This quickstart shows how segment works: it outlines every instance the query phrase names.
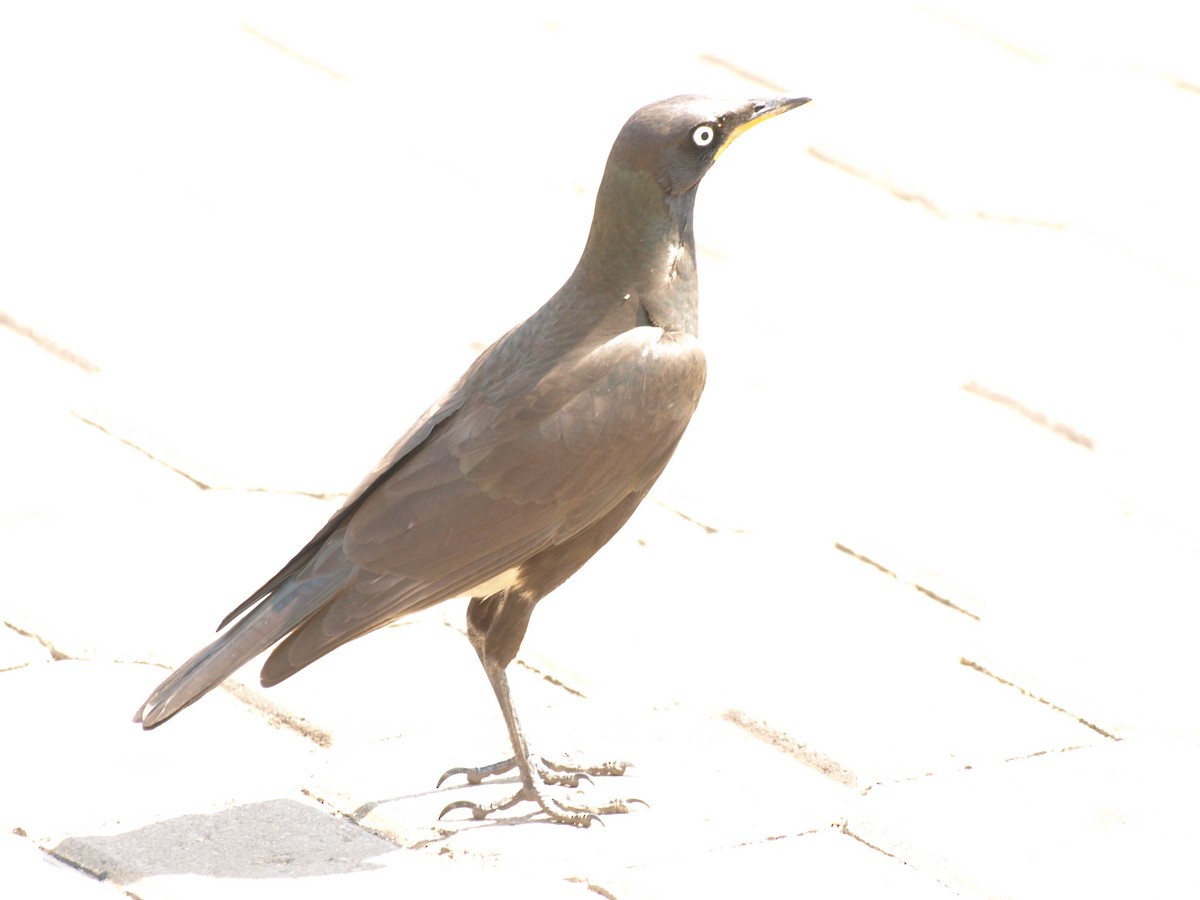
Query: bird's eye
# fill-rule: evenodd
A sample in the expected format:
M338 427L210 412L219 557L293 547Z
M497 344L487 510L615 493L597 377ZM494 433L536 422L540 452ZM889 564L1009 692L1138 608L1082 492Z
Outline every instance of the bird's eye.
M715 135L714 129L711 125L705 124L696 128L692 134L692 141L699 147L705 147L711 144Z

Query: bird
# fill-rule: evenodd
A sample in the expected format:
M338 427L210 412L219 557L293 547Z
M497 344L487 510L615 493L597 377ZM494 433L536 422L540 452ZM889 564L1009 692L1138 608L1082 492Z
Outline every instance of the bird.
M700 400L707 366L698 335L698 291L693 216L697 187L717 157L748 128L809 102L807 97L777 96L739 101L683 94L644 106L629 118L614 140L596 195L593 218L579 262L566 282L545 304L487 348L448 391L418 418L303 549L219 623L219 637L178 667L146 698L133 719L148 730L157 727L206 694L247 662L273 646L261 670L261 685L269 688L355 638L450 598L467 597L466 632L500 705L514 757L494 765L450 769L441 778L465 774L469 785L516 768L522 785L514 795L486 805L460 799L441 810L467 809L476 820L530 801L552 822L585 827L606 814L630 812L635 799L590 806L562 791L595 774L623 775L625 762L593 767L561 765L533 753L516 713L506 671L518 652L536 604L573 574L619 531L663 472Z

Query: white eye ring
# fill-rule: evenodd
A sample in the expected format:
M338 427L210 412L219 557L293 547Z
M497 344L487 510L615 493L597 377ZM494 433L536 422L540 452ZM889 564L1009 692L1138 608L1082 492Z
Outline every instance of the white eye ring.
M693 142L699 147L705 147L711 144L715 136L714 128L710 125L706 124L698 127L693 131L692 136Z

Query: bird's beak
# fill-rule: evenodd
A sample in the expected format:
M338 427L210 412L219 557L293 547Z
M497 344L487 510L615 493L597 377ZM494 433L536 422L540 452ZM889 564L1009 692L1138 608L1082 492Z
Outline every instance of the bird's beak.
M785 97L781 96L756 100L750 103L744 118L731 129L728 137L717 152L716 157L720 156L731 143L752 127L762 122L810 102L810 97Z

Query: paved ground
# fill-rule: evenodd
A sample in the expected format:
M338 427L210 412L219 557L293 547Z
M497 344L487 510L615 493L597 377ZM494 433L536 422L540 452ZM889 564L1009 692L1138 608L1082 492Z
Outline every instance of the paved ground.
M851 3L810 6L752 4L709 14L689 5L596 4L594 14L523 2L413 15L398 4L8 4L0 14L0 114L5 130L0 221L0 454L1 863L7 896L190 898L373 896L603 897L754 896L934 897L1195 896L1200 713L1195 635L1200 624L1200 437L1195 410L1200 338L1200 57L1180 4ZM451 800L491 797L512 786L433 788L443 768L492 760L507 750L500 720L453 603L368 637L264 694L252 668L165 728L146 735L128 721L142 698L309 535L415 415L494 337L535 308L574 266L609 142L636 106L681 91L747 95L804 91L816 101L743 139L706 179L697 208L710 384L698 417L651 501L582 574L540 606L513 677L529 728L543 749L638 763L624 779L598 779L588 796L638 796L650 806L583 832L519 818L480 823L436 815Z

